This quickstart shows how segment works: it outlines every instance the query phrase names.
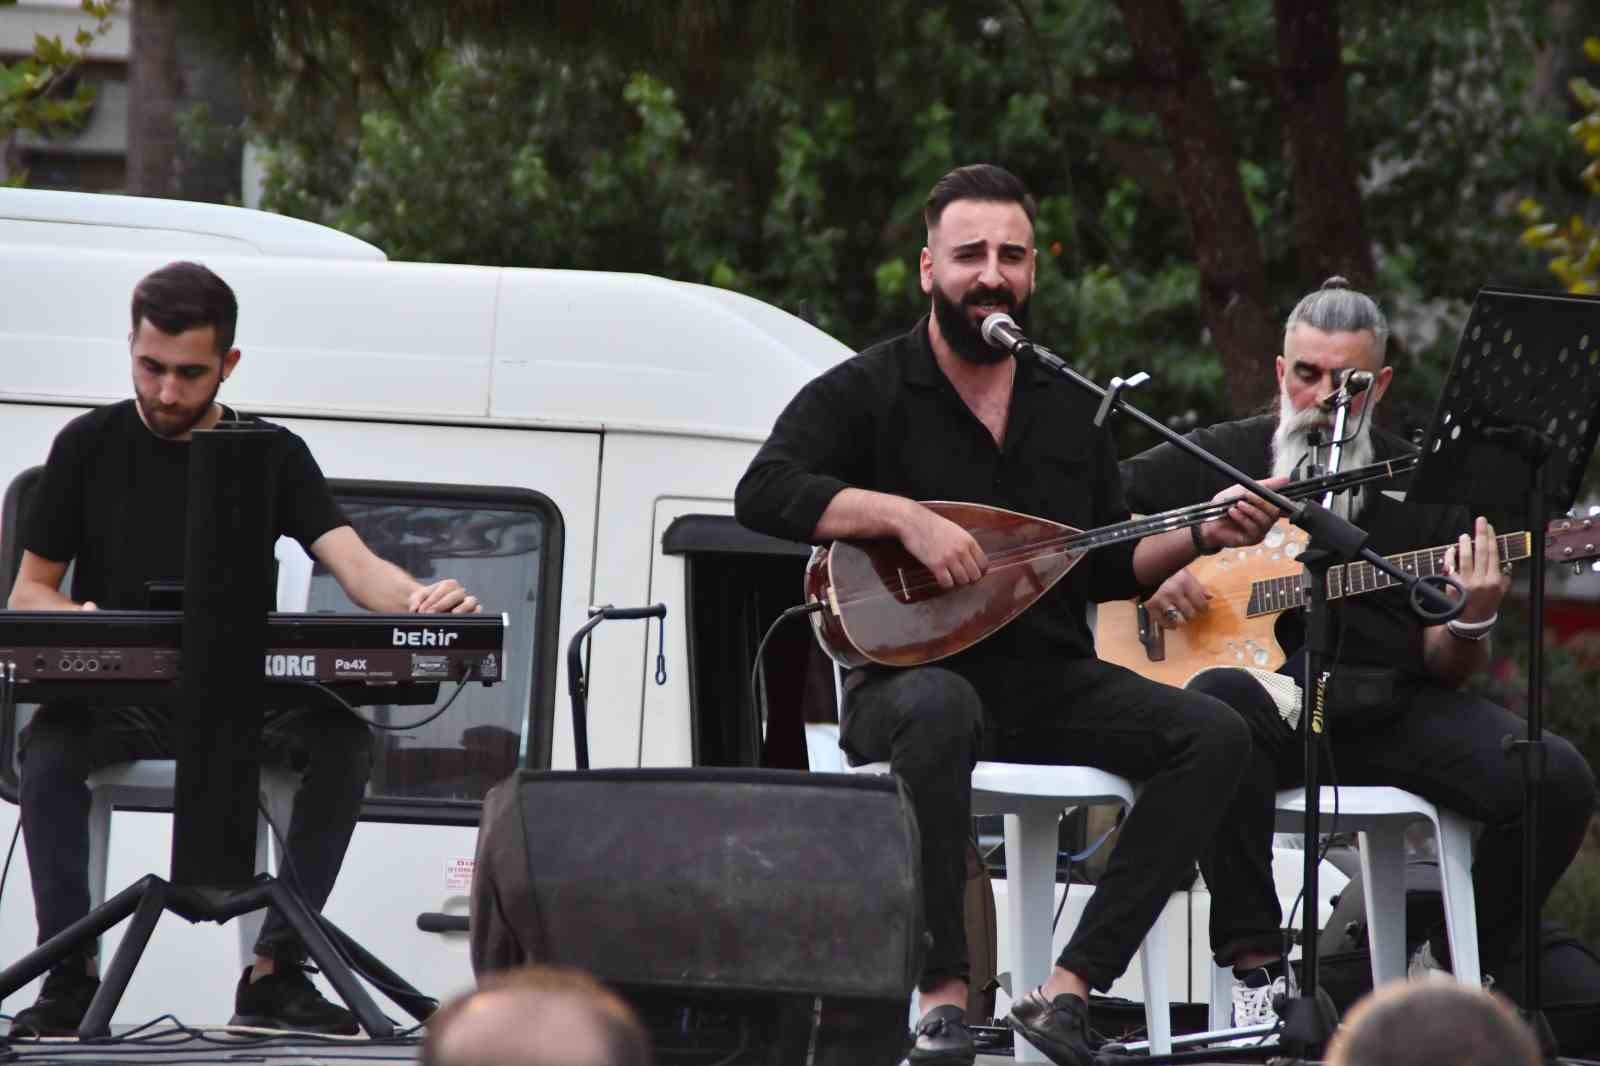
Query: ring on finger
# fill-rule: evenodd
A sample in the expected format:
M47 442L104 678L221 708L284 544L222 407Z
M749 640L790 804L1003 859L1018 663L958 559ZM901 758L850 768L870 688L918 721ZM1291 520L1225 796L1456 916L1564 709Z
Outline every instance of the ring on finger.
M1177 607L1169 606L1164 613L1167 619L1174 622L1180 621L1183 617L1182 613Z

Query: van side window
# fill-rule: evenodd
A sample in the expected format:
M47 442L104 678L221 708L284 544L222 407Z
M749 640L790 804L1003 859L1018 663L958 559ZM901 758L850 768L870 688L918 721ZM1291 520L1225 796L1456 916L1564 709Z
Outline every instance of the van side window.
M486 790L519 768L549 767L562 549L562 521L553 503L541 494L519 489L480 489L330 479L330 487L358 534L378 554L426 583L452 577L480 599L484 613L506 613L505 681L491 686L469 683L440 718L412 730L375 730L374 763L364 815L388 820L472 822ZM330 572L318 564L312 569L308 611L358 612ZM362 708L362 715L391 727L419 721L456 691L453 683L439 685L439 702L432 705L381 705Z

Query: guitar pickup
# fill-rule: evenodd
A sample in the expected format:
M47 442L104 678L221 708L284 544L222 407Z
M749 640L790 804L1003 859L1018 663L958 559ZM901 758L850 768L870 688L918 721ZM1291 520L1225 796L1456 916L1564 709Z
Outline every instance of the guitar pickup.
M1140 602L1136 607L1138 638L1146 653L1148 660L1152 662L1160 662L1165 660L1165 649L1164 630L1153 623L1146 605Z

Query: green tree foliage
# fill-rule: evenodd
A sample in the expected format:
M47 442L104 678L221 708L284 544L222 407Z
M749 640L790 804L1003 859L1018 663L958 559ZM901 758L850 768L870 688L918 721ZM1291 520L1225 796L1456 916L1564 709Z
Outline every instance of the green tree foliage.
M916 3L885 0L849 46L810 31L839 5L600 2L550 23L504 11L489 1L411 10L412 24L317 18L307 5L254 0L235 11L232 31L255 40L256 128L272 149L267 205L359 233L400 258L642 271L738 289L806 315L850 345L861 346L902 328L927 307L917 279L921 198L936 177L958 163L991 159L1019 172L1040 197L1040 268L1032 331L1097 379L1144 368L1157 378L1137 400L1149 411L1206 420L1231 414L1201 308L1198 273L1169 149L1117 6L1087 0ZM1472 0L1449 8L1355 0L1342 8L1349 127L1385 304L1400 311L1402 371L1391 403L1423 422L1455 338L1448 315L1439 329L1405 329L1462 306L1482 281L1532 282L1539 264L1507 253L1505 235L1486 225L1515 175L1554 167L1561 126L1530 115L1526 92L1542 44L1542 6L1530 0ZM1191 0L1184 9L1231 138L1279 314L1322 278L1302 276L1290 205L1293 191L1270 0ZM488 10L505 17L487 34L472 19Z
M1547 268L1569 292L1584 294L1600 294L1600 231L1581 214L1574 212L1563 221L1546 221L1547 209L1534 197L1524 197L1518 205L1518 215L1528 224L1522 234L1522 243L1548 255ZM1600 198L1600 90L1587 78L1578 75L1569 81L1570 94L1585 113L1567 129L1571 139L1589 160L1579 175L1588 196ZM1600 37L1590 37L1584 40L1584 52L1589 60L1600 64Z
M74 132L85 120L96 96L92 84L74 78L94 41L108 31L119 0L80 0L79 8L94 21L92 26L79 29L69 45L57 37L36 36L32 53L10 64L0 62L0 183L21 184L27 175L10 172L7 161L17 133L26 131L51 136ZM17 0L0 0L0 8L14 5Z

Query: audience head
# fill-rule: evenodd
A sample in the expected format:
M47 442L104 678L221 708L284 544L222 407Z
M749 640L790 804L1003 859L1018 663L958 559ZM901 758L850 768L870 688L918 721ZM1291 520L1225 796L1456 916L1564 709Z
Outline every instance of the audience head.
M597 980L582 971L553 966L531 966L487 975L476 990L444 1004L429 1020L420 1066L650 1066L651 1058L647 1034L628 1005Z
M1537 1066L1543 1061L1536 1041L1528 1027L1504 999L1443 977L1425 980L1391 982L1365 997L1352 1008L1329 1046L1326 1066L1409 1066L1422 1061L1438 1066Z

